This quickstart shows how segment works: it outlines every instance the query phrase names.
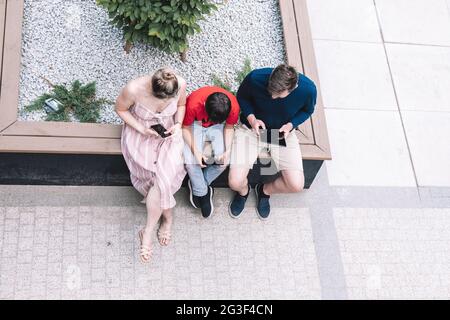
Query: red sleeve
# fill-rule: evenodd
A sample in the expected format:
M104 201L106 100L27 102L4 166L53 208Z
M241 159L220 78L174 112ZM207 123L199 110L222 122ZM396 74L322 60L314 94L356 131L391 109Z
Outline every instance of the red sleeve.
M195 98L194 92L187 98L186 105L186 109L185 116L183 122L183 126L190 126L194 123L196 115L197 106L198 102Z
M229 96L229 97L231 101L231 111L226 121L226 124L230 125L234 125L238 122L240 113L240 107L237 99L234 95L230 93Z

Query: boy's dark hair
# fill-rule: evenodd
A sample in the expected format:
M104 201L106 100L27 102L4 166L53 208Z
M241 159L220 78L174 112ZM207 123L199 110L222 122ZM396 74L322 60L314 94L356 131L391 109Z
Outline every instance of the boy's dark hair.
M272 94L277 94L282 92L286 90L291 91L297 86L298 82L298 73L294 67L285 64L281 64L274 69L269 79L267 90Z
M222 123L227 119L231 111L231 101L227 95L223 93L217 92L208 96L205 105L206 111L208 115L209 120L217 124Z

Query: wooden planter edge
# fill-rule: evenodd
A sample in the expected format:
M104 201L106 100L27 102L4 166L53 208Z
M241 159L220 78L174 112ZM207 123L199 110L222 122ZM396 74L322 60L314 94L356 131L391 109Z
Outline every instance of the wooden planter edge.
M24 0L0 0L0 34L6 36L0 43L0 53L4 52L0 60L1 72L0 113L0 152L37 153L98 154L120 154L120 139L121 125L48 122L32 122L18 121L19 88L21 64L22 29ZM285 38L286 51L288 62L316 82L319 89L319 95L315 112L312 118L301 126L301 130L298 134L301 141L303 156L304 160L331 160L331 155L318 75L309 22L306 0L279 0Z

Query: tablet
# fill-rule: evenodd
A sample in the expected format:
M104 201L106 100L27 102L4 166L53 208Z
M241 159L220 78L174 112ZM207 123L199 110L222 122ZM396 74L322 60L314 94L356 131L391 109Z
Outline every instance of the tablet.
M269 130L261 129L260 127L260 140L261 142L285 147L287 146L285 138L284 139L284 134L282 133L277 130Z

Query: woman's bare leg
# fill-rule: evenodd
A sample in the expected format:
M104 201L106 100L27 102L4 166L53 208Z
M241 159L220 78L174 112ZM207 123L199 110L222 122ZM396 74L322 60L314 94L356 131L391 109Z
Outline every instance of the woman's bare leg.
M160 202L160 196L161 194L159 186L156 183L150 190L146 198L147 216L147 221L146 226L144 229L143 236L142 245L149 247L151 247L152 237L153 231L161 217L162 213ZM146 256L142 259L147 260L151 258Z
M171 232L173 220L172 209L166 209L168 210L163 210L162 213L161 222L159 230L160 237L159 238L160 244L163 246L167 246L169 243L171 239Z

